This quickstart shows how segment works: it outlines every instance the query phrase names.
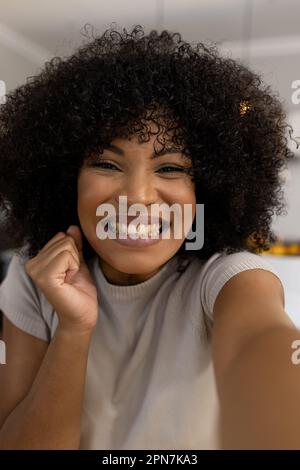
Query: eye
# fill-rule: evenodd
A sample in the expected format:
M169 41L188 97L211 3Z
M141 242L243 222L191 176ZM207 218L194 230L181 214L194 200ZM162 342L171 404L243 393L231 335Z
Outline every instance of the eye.
M115 170L120 171L118 167L115 165L109 162L101 161L92 161L90 164L90 166L98 167L104 169L112 170L117 169Z
M185 172L185 168L183 167L167 166L161 168L157 171L165 170L169 170L167 171L162 171L167 173L174 172Z

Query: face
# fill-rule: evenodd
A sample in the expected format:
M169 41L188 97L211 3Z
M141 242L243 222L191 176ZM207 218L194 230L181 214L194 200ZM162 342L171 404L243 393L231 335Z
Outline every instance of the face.
M90 157L85 161L79 173L78 180L78 214L81 227L84 235L99 257L99 262L106 278L112 283L122 285L139 283L151 277L168 261L177 253L187 234L183 232L181 238L174 237L174 217L170 211L170 223L169 236L158 240L146 246L126 245L122 244L120 240L111 238L99 239L96 232L96 227L99 221L108 215L96 215L96 208L103 203L112 205L115 209L118 223L119 205L119 196L127 196L127 208L136 203L144 205L149 218L151 214L151 205L156 204L163 204L170 207L174 204L180 205L182 209L182 224L184 216L184 204L190 204L193 221L196 211L196 204L195 187L191 176L183 170L191 165L180 151L173 148L168 143L168 151L158 156L154 156L154 143L156 151L163 149L156 140L156 136L152 136L149 142L141 144L136 136L129 139L117 138L112 141L110 146L104 150L103 154ZM136 212L135 219L141 214Z

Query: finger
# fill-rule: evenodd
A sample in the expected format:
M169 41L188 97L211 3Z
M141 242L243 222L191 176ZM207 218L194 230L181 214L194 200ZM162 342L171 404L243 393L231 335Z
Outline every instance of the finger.
M62 235L64 236L58 237L55 241L54 239L46 245L44 247L38 254L38 259L42 259L44 254L46 254L50 252L49 250L53 249L56 246L61 246L65 243L67 244L65 245L71 244L71 246L78 255L78 252L77 247L75 241L71 236L64 234Z
M40 270L43 265L43 269L48 266L52 259L56 257L60 252L65 251L69 251L80 265L80 259L78 251L74 241L71 237L66 237L66 235L63 239L59 240L51 246L46 250L38 254L36 258L32 260L32 268Z
M55 243L59 240L64 238L67 235L64 232L60 231L45 244L39 252L40 253L44 252L46 250Z
M84 261L82 249L82 236L81 231L79 227L74 225L71 225L66 232L69 235L74 239L78 252L80 261L82 262Z
M58 253L51 261L48 265L43 271L43 275L40 279L40 284L44 283L47 288L49 284L49 279L53 279L57 281L60 285L64 284L66 279L71 276L75 274L79 269L79 264L76 258L74 258L73 254L67 250ZM67 275L68 271L70 273Z
M46 252L42 254L39 260L39 263L44 263L44 266L47 266L52 260L54 258L60 253L64 251L66 251L70 252L76 260L79 265L80 263L80 258L75 245L75 249L69 242L62 241L62 243L53 246L49 248Z

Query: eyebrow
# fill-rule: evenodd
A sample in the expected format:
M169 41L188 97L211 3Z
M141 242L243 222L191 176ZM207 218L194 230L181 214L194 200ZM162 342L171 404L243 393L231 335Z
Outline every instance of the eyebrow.
M153 152L153 153L150 158L153 159L158 157L163 156L167 154L175 154L182 153L179 149L171 148L167 149L166 147L166 149L162 149L158 152ZM105 149L110 150L117 154L121 156L124 156L125 154L123 150L119 147L113 144L111 144L107 146L106 145Z

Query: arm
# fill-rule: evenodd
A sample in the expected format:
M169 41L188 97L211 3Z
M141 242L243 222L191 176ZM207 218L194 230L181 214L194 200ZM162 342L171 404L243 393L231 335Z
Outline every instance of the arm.
M300 368L291 361L292 350L291 345L294 340L300 339L300 333L294 326L284 311L284 295L280 281L276 276L266 270L252 269L236 275L227 282L218 295L214 308L213 353L216 381L220 400L221 414L221 440L223 448L240 449L300 449L300 439L298 430L300 419L299 397L300 393Z
M47 343L23 332L6 320L4 320L4 339L7 345L8 356L6 365L1 367L0 372L1 389L0 416L0 449L78 449L80 440L80 422L88 352L91 334L87 332L79 333L65 331L58 327L51 343Z
M97 290L82 254L82 239L78 226L69 230L68 235L62 232L57 234L32 258L25 265L26 272L46 297L58 315L58 326L54 336L49 344L21 331L5 320L4 339L7 345L7 363L1 371L1 387L4 391L0 406L0 449L78 449L80 438L80 421L89 346L92 333L97 322L98 310ZM25 298L32 295L27 287Z

